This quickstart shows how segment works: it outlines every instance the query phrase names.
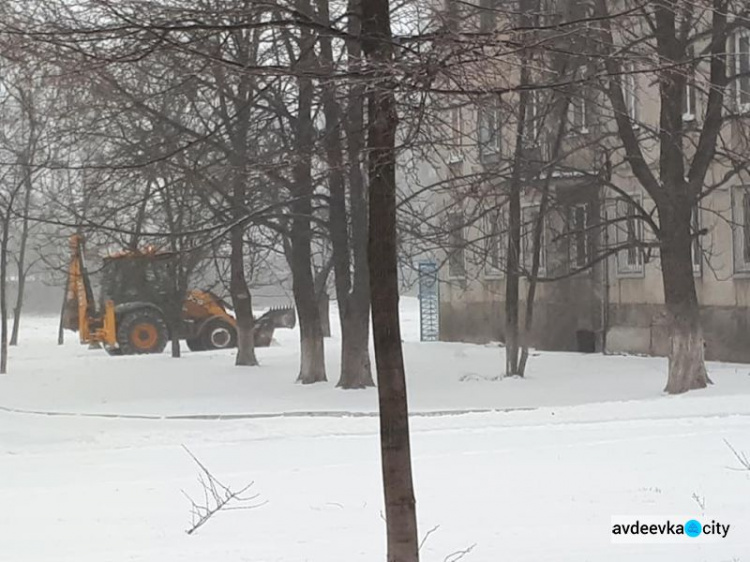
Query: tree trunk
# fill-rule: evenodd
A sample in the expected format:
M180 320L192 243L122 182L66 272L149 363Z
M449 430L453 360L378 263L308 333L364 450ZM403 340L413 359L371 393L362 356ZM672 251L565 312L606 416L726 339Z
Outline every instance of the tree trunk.
M10 346L16 346L18 342L21 316L24 299L25 287L27 274L26 267L26 254L29 231L29 220L28 216L30 207L32 188L32 171L30 167L26 167L24 181L25 189L23 207L23 216L19 251L17 263L17 274L18 280L17 289L16 302L13 312L13 323L10 341Z
M371 366L369 350L369 302L363 299L356 293L348 298L348 304L345 315L341 318L342 334L342 359L341 377L336 386L346 389L360 389L374 386L371 371Z
M305 384L327 381L325 367L324 340L311 266L311 234L309 214L312 210L308 199L304 199L294 204L295 212L292 228L291 260L293 293L298 315L300 332L300 370L297 381Z
M181 358L181 347L180 342L179 335L175 335L174 326L173 330L173 334L171 340L171 354L172 358Z
M342 112L332 87L325 91L324 104L327 132L327 151L331 172L330 222L336 293L339 306L339 318L342 332L341 369L338 387L346 389L359 389L374 386L371 369L369 351L369 274L367 260L368 228L367 205L361 168L364 140L363 90L361 84L351 84L348 95L346 118L342 118ZM361 7L358 0L349 0L348 7L349 18L348 31L351 37L359 36L361 29ZM347 45L348 66L355 75L361 67L361 46L357 40L348 40ZM332 71L333 57L329 39L321 41L321 55ZM341 137L342 127L347 139L345 166L344 149ZM351 209L347 213L346 188L348 182ZM324 17L328 18L327 0L319 0L319 6L325 6Z
M7 374L8 352L8 333L7 310L7 300L6 296L7 288L7 262L9 235L9 221L10 209L6 209L6 214L3 218L2 238L0 240L0 374Z
M237 225L231 229L230 286L230 291L236 319L237 331L237 342L238 346L235 365L240 366L258 366L258 361L255 353L254 332L254 321L251 296L247 283L244 268L244 242L243 238L244 230L242 225Z
M539 281L539 275L541 264L543 234L545 227L545 219L550 197L550 190L552 178L552 174L547 174L543 181L541 198L539 208L539 213L534 224L532 254L532 266L529 274L524 322L524 327L520 334L519 342L521 350L520 359L518 363L518 375L524 378L529 356L529 343L533 326L535 297ZM567 116L570 100L567 96L561 99L556 115L557 129L551 156L552 164L558 159L567 127ZM561 78L566 77L567 59L563 59L559 73Z
M57 345L64 345L64 330L65 332L64 321L66 308L67 298L69 287L69 275L66 274L65 288L64 290L61 309L60 314L60 319L58 327L58 338Z
M322 333L324 338L331 338L330 305L330 300L327 292L323 291L318 294L318 307L321 326Z
M22 254L19 255L18 280L16 302L13 312L13 321L11 335L9 345L17 347L20 328L20 323L25 289L26 273L23 269L23 259Z
M419 562L419 548L415 500L412 476L407 396L398 307L399 296L397 259L395 146L398 121L393 85L389 73L393 60L389 5L388 0L367 0L363 5L362 33L364 54L372 68L367 75L372 77L368 93L368 164L370 184L369 258L372 313L380 414L381 459L384 488L388 562Z
M515 146L510 183L509 206L509 229L507 255L506 278L505 312L506 316L505 329L506 376L522 376L519 367L519 350L520 346L519 323L519 288L521 273L521 224L522 220L521 199L524 158L526 113L529 93L525 90L521 90L519 94L519 106L515 136ZM528 80L528 66L524 57L521 62L521 84L526 84Z
M665 391L671 394L677 394L706 387L710 382L705 366L704 355L704 342L701 325L699 303L698 303L692 266L691 249L692 240L690 232L691 210L689 204L675 205L666 209L658 208L662 227L661 262L666 306L670 331L669 368L668 380Z
M298 78L299 90L295 137L297 151L293 174L295 200L291 205L292 213L291 240L291 261L293 292L298 314L300 331L300 371L297 381L306 384L326 381L324 340L315 288L315 282L312 270L312 254L311 247L313 235L311 221L313 212L312 199L314 192L312 173L312 148L315 142L315 130L312 113L314 90L312 80L303 73ZM315 37L308 28L301 28L300 33L300 58L297 64L301 70L313 68ZM301 13L312 14L310 0L296 0L296 6Z

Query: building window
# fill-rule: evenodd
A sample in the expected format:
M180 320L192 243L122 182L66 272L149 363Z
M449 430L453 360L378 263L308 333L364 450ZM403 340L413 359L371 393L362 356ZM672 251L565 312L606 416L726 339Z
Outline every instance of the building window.
M568 210L568 218L569 262L572 269L584 268L588 265L590 257L589 254L589 243L590 237L589 233L588 204L583 203L571 206Z
M616 214L615 222L617 247L624 247L617 255L617 273L624 276L631 275L642 275L644 270L643 255L642 249L638 244L643 241L642 230L642 221L638 216L641 203L640 197L634 195L631 199L617 199Z
M694 51L691 47L688 52L689 63L686 68L686 81L683 102L683 122L693 122L696 118L696 105L697 97L696 93L694 60Z
M733 233L734 255L734 267L735 273L750 273L750 187L742 187L734 190L733 195Z
M698 207L695 207L692 212L691 227L693 238L691 246L691 252L693 269L695 276L700 276L702 272L702 253L701 242L699 234L701 228L700 225L700 211Z
M569 129L573 132L584 134L588 132L587 102L585 97L581 96L576 96L571 99L568 114Z
M525 137L528 143L533 146L538 142L541 129L541 106L541 93L537 90L532 90L527 92L527 100L525 112L525 124L524 129L525 133Z
M696 89L693 82L686 82L686 89L683 100L683 122L693 122L696 118Z
M465 256L466 242L464 230L464 218L462 213L448 213L448 250L449 254L448 259L448 269L449 277L453 278L464 277L466 273L466 265Z
M732 35L731 39L730 50L733 55L733 63L731 66L736 77L734 83L735 100L738 108L741 112L750 111L750 30L746 29L741 29Z
M505 267L505 245L506 241L505 234L506 231L503 212L491 213L486 217L484 222L485 248L485 276L490 277L499 277L503 275Z
M638 83L635 64L628 64L623 66L622 86L623 84L623 96L627 113L632 123L637 124L640 118L640 114L638 98Z
M587 90L585 83L581 83L571 97L568 108L568 126L570 131L584 134L588 132L588 109ZM584 68L581 74L580 79L585 81L586 73Z
M540 207L537 205L522 208L521 242L522 262L525 271L530 273L533 265L534 247L534 235L538 222L544 219L539 216L540 211ZM546 270L546 238L545 225L542 223L539 251L539 275L544 275Z
M463 129L463 119L461 106L451 107L450 114L450 142L451 144L450 149L451 161L461 160L462 133Z
M487 100L486 104L481 105L478 109L478 129L480 155L483 157L494 156L499 153L501 136L500 125L501 120L499 102L497 98L492 98Z

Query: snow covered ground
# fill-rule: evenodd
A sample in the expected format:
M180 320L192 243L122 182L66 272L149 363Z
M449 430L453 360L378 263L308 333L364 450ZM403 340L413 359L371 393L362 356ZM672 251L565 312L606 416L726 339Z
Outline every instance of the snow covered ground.
M113 357L78 345L71 333L65 346L56 346L56 320L27 318L22 329L20 347L11 351L10 375L0 378L0 558L1 562L238 561L383 561L384 548L375 391L337 391L338 336L327 342L330 383L306 387L296 384L296 331L277 331L278 345L259 351L261 369L235 369L231 353L185 353L184 357ZM404 298L402 316L411 406L415 473L421 534L429 534L421 553L424 561L440 561L475 544L465 561L717 561L750 560L750 472L742 472L725 442L750 452L750 365L709 364L714 387L679 397L663 396L665 360L542 352L532 359L528 380L494 380L503 363L501 347L418 342L417 301ZM611 545L611 515L676 514L733 524L727 539L714 543ZM193 536L184 534L191 521L184 491L199 497L198 469L181 446L185 445L230 486L241 487L252 481L265 505L256 509L221 513Z

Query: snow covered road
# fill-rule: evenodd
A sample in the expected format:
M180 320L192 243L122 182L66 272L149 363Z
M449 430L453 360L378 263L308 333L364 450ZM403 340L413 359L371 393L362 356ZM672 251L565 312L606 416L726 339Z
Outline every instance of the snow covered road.
M335 389L336 339L328 346L331 383L307 388L295 384L295 333L280 333L280 345L261 352L262 368L249 371L234 369L227 354L188 354L178 361L163 357L114 358L70 344L54 346L54 322L27 322L23 346L11 355L11 375L0 380L0 406L66 415L0 413L0 562L242 561L379 562L385 558L375 391L346 392ZM502 361L500 348L457 344L419 344L407 328L406 354L412 407L413 446L420 532L428 537L421 552L423 561L451 560L450 554L475 546L463 560L471 562L733 561L750 560L750 472L741 471L725 440L739 450L750 451L750 367L741 365L710 365L715 387L681 397L662 396L664 362L660 359L544 353L534 358L529 380L491 381ZM720 519L734 525L728 538L716 544L612 545L610 538L611 515L675 514ZM238 488L251 482L266 504L256 509L221 513L192 536L184 534L190 523L190 506L182 491L199 497L198 469L182 447L186 446L224 482ZM414 326L407 309L406 326ZM200 419L168 419L200 415Z
M0 560L14 561L186 560L251 561L376 561L384 558L376 419L369 418L308 418L229 421L173 421L60 418L4 414L0 416L0 503ZM736 534L721 544L679 548L672 545L611 545L608 533L611 514L701 513L691 495L703 496L708 510L739 526L748 518L747 499L750 488L748 474L728 469L737 465L723 439L739 446L750 441L750 415L670 417L673 412L653 412L667 417L606 421L606 406L579 407L575 421L551 421L553 411L476 414L413 419L415 474L422 532L440 525L424 546L424 560L442 560L452 552L477 544L468 559L477 561L516 560L744 560L750 550L750 534ZM197 469L181 446L188 446L220 479L238 488L252 481L267 504L257 509L220 514L194 536L186 536L190 507L181 490L198 496ZM703 404L718 408L725 399L705 399Z

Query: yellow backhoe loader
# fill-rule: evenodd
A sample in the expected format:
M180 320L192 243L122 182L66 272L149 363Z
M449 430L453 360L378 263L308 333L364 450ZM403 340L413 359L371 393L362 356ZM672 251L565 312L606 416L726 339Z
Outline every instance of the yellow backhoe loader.
M71 258L69 265L63 320L63 327L78 332L81 343L102 345L111 355L161 353L171 337L170 329L176 329L192 351L233 348L237 345L236 321L229 311L231 307L210 291L190 289L182 303L179 322L168 322L166 303L169 299L175 255L150 251L127 251L105 258L102 273L99 306L95 301L91 282L84 258L83 239L80 235L73 235L70 240ZM269 346L276 328L293 328L297 322L294 308L278 308L270 310L255 321L255 344L259 347Z

